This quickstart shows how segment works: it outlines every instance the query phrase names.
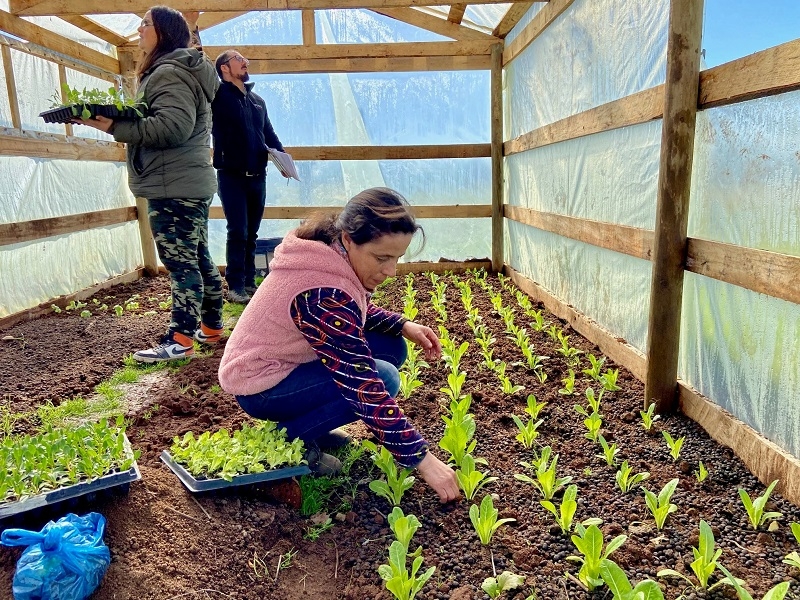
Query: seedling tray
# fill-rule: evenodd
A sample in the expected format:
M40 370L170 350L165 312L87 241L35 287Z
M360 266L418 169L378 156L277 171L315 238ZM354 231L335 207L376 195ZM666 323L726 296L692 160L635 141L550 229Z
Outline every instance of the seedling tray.
M159 457L169 467L186 487L192 492L200 492L283 479L307 474L311 472L307 465L301 465L272 470L259 473L236 476L230 482L220 478L197 480L183 467L173 460L168 451L164 450Z
M129 470L112 473L88 482L83 482L53 490L13 502L0 504L0 520L29 511L52 505L67 500L72 499L102 490L128 484L141 478L141 473L135 460L132 466ZM130 456L134 455L129 442L125 435L125 447Z
M140 117L133 108L126 108L119 110L115 105L87 104L86 107L94 118L97 115L115 119L132 120ZM46 123L68 123L75 119L80 117L84 105L72 105L70 106L57 108L42 112L39 116L43 118Z

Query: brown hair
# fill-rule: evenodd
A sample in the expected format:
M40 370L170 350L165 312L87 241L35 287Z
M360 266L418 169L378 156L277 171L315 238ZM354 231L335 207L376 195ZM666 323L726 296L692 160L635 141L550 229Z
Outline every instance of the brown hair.
M145 73L153 66L158 59L179 48L189 48L191 36L188 24L180 12L166 6L153 6L149 11L158 40L155 48L150 53L146 54L139 67L137 74L140 82Z
M334 215L327 213L316 213L307 219L296 229L295 234L302 239L319 241L329 244L340 237L345 231L358 246L389 234L413 234L421 230L424 239L424 232L421 226L417 224L406 199L399 193L388 188L371 188L361 192L348 201L341 213Z

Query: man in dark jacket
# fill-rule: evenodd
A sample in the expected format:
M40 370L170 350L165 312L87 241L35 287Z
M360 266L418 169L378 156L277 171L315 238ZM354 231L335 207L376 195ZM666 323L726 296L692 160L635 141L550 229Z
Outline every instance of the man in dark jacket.
M227 221L226 274L229 302L247 303L255 289L255 254L256 242L265 204L266 186L267 148L283 151L283 147L270 122L264 100L252 91L253 83L248 83L248 60L235 50L226 50L216 58L216 71L222 83L212 104L213 126L214 166L217 170L218 189Z

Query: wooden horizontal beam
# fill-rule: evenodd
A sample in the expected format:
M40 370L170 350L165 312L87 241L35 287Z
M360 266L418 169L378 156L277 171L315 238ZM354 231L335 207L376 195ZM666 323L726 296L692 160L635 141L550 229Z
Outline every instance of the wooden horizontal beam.
M22 311L0 318L0 331L5 331L17 324L38 318L44 315L52 313L52 304L56 305L63 309L72 301L81 301L94 295L101 291L115 286L133 282L142 277L143 269L136 270L114 277L75 293L61 296L44 302L33 308Z
M694 238L689 238L687 246L686 270L748 289L763 294L800 304L800 256L789 255L763 250L748 248L725 243Z
M701 72L699 98L700 108L704 109L800 89L800 38L718 66Z
M397 263L397 276L403 276L409 273L415 273L432 272L441 274L446 271L450 271L457 274L466 272L467 270L480 269L491 270L491 260L471 260L456 262L445 261L435 262L419 262Z
M505 38L517 24L528 10L533 6L534 2L521 2L512 5L505 14L492 32L492 35L501 38Z
M239 45L235 48L250 61L271 60L277 57L282 61L354 58L426 57L431 56L462 56L489 55L493 44L497 42L490 40L405 43L317 44L309 46L299 45ZM211 56L216 56L231 46L204 46L204 50Z
M491 216L491 205L447 205L425 206L412 206L412 211L417 218L487 218ZM335 214L341 211L343 207L312 207L308 206L280 207L274 207L266 206L262 218L269 220L304 219L312 214L323 212ZM209 219L225 219L224 212L221 206L211 206Z
M778 479L779 483L776 489L783 497L795 504L800 504L800 460L790 454L721 407L715 404L685 383L679 381L679 405L682 412L701 426L717 442L732 449L745 465L765 486Z
M661 118L663 114L664 86L660 85L565 118L524 134L504 143L504 154L510 155L551 144L649 121Z
M545 212L517 206L504 205L504 216L513 221L602 248L646 260L651 260L653 240L653 232L649 230Z
M287 147L286 150L295 161L306 160L374 160L419 159L466 158L491 157L491 147L489 143L483 144L426 145L412 146L334 146L312 147Z
M78 61L86 63L99 69L111 73L120 73L119 61L110 56L84 46L78 43L3 10L0 10L0 30L31 43L65 55Z
M491 55L482 55L478 56L435 56L413 57L365 58L318 59L300 60L256 60L250 62L249 73L254 74L326 73L402 72L481 70L489 70L491 65Z
M43 59L98 78L111 82L115 81L115 74L108 72L86 63L69 58L62 54L53 51L41 46L25 42L21 42L7 35L0 33L0 44L4 47L16 50L23 53L38 57Z
M504 265L503 272L512 279L515 285L537 302L541 302L547 309L557 317L569 323L572 328L600 348L602 352L616 363L628 369L634 377L642 381L646 372L646 358L641 352L588 317L553 295L541 286L508 265Z
M115 162L126 162L124 144L55 134L24 131L5 128L0 128L0 156L21 156L37 158Z
M93 20L81 15L63 15L61 19L86 32L92 35L115 46L119 46L127 44L129 40Z
M79 214L34 220L24 222L0 224L0 246L4 246L87 230L94 228L118 224L137 219L137 212L135 207L124 207Z
M409 7L402 7L398 8L372 8L374 12L437 34L457 40L488 40L500 41L500 39L478 30L450 22L446 19Z
M503 55L503 65L506 65L522 52L526 48L559 16L572 4L573 0L551 0L542 9L505 48Z
M180 11L229 12L233 9L244 11L265 11L280 10L370 8L449 5L451 0L238 0L234 3L230 0L171 0L170 6ZM111 14L120 13L145 13L152 5L152 0L127 0L115 3L99 3L94 0L45 0L32 3L28 0L10 0L10 10L15 14L27 16ZM502 4L521 0L470 0L470 4Z

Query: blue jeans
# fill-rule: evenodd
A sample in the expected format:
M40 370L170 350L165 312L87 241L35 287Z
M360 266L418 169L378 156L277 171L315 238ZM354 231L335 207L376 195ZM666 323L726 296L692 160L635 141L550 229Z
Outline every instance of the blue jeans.
M305 441L312 441L331 430L354 421L358 418L334 381L332 375L320 360L297 366L289 375L276 386L261 393L245 396L235 396L244 412L255 418L276 421L279 427L286 427L288 440L298 437ZM365 335L380 378L391 396L396 397L400 387L399 368L406 359L407 349L404 338L366 331Z
M220 170L217 175L218 181L218 193L222 203L227 225L226 262L225 278L230 289L241 291L246 286L255 286L255 257L256 243L265 205L266 189L266 176L248 177L243 175Z

